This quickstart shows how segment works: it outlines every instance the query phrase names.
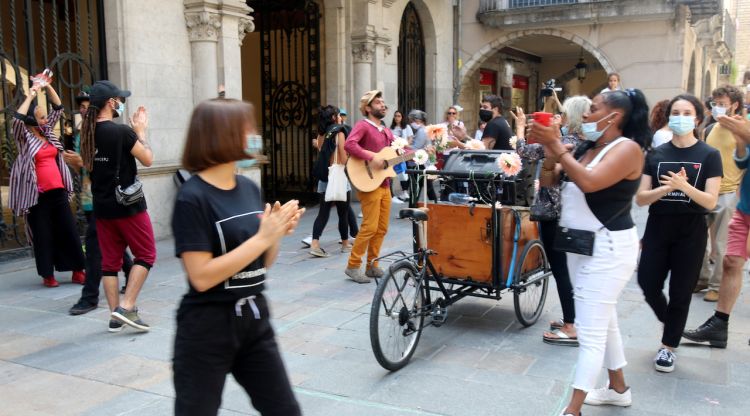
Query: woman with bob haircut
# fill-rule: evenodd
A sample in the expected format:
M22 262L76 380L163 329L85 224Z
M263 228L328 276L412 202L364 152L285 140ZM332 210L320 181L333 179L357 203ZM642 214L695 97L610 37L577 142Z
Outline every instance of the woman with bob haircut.
M583 404L630 406L631 392L624 379L623 367L627 364L618 323L616 306L619 296L636 269L639 243L637 231L630 213L632 202L640 183L645 150L649 147L652 134L648 127L648 108L644 95L640 90L629 89L599 94L593 98L590 108L584 113L581 127L582 143L572 151L572 146L563 144L557 127L532 122L529 135L545 146L546 155L540 180L540 186L550 186L561 181L561 210L558 232L591 236L593 247L587 256L571 246L566 250L567 264L574 287L575 324L580 347L572 386L575 391L562 415L579 416ZM609 375L609 385L602 388L595 388L602 367L607 367ZM564 249L565 238L555 242L556 249Z
M189 287L178 309L173 363L176 415L216 415L219 408L226 376L230 372L250 397L252 405L263 415L300 415L301 411L292 391L271 326L267 301L263 294L265 275L278 256L281 237L293 233L304 210L298 207L298 200L292 200L282 205L278 201L272 205L263 203L260 189L250 179L235 174L236 161L252 158L250 142L257 139L251 103L227 99L213 99L199 104L193 111L182 159L183 166L195 174L182 185L176 198L172 222L176 255L182 259Z

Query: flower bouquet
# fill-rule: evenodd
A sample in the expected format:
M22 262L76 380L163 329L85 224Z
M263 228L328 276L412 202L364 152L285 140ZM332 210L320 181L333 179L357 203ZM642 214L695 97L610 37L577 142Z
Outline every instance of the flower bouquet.
M405 139L400 137L396 137L392 142L390 147L395 150L398 155L402 155L405 151L405 149L408 145L408 141Z
M47 86L52 80L53 74L50 69L45 69L44 71L34 76L30 77L34 85L38 85L40 89Z

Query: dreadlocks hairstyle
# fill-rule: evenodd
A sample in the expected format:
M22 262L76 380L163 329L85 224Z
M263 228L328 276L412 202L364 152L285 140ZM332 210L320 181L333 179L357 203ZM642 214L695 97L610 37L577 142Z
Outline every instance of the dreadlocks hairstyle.
M95 140L94 135L96 126L96 122L100 111L99 107L92 104L89 107L82 121L80 137L80 150L84 165L84 166L90 173L93 169L93 166L95 150Z

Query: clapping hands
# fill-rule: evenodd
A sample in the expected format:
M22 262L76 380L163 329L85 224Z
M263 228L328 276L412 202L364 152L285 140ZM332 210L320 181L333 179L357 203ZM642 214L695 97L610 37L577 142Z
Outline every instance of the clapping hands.
M683 166L678 173L676 173L669 171L667 175L661 175L659 182L662 185L668 187L668 191L679 190L684 192L690 185L687 181L687 174Z
M148 116L146 110L144 106L139 106L135 113L129 118L129 122L132 128L137 132L144 132L148 127Z
M261 237L269 240L272 244L276 244L283 236L291 234L295 231L301 217L305 211L304 207L300 209L298 200L291 200L282 205L278 201L273 204L266 204L265 210L261 217L261 222L258 234Z

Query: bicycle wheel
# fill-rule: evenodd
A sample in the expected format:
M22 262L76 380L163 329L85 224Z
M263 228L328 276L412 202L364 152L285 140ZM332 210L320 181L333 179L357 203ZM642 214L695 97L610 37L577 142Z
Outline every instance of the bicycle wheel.
M403 260L392 266L379 283L372 302L370 320L370 334L372 349L376 359L383 368L392 371L397 371L408 363L415 350L421 334L424 318L423 312L424 294L422 284L418 279L417 268L409 260Z
M514 282L514 307L517 319L523 325L527 327L533 325L541 315L545 301L548 288L548 278L549 266L545 251L539 239L527 242L515 271Z

